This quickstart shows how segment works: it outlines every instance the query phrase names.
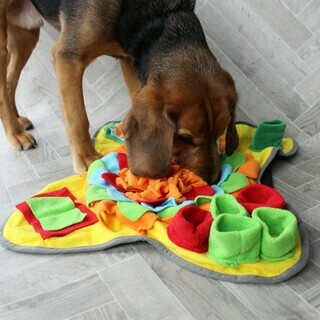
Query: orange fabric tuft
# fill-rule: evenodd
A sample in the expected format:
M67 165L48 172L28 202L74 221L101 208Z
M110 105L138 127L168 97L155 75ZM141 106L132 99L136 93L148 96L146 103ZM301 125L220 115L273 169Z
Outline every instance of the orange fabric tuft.
M121 121L118 125L114 126L114 130L115 134L119 137L124 138L124 135L122 129L122 123Z
M109 228L108 216L115 215L121 223L125 226L135 230L139 233L145 235L146 231L152 229L155 221L159 220L159 217L153 213L148 211L136 221L132 221L125 217L118 208L116 202L108 200L103 200L94 204L92 210L98 215L100 220Z
M187 199L183 196L191 191L193 187L199 187L205 185L207 183L194 173L189 170L182 168L178 165L172 164L170 168L171 176L160 179L141 178L133 175L131 171L127 168L122 169L118 174L119 176L116 180L117 185L127 191L125 195L129 198L136 201L150 201L162 198L168 198L172 197L176 199L177 202L182 202Z
M141 234L144 235L146 234L146 231L152 229L154 224L159 218L157 215L151 212L147 212L137 220L136 221L132 221L125 217L117 207L116 210L116 214L117 218L121 221L122 224L130 228L135 230Z

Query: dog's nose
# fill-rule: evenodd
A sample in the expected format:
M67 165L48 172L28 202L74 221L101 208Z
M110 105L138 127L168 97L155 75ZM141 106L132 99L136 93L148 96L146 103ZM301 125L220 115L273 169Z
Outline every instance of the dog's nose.
M218 172L219 173L212 176L207 179L203 179L210 185L213 185L217 183L219 180L220 173Z
M158 179L162 178L166 176L168 172L169 167L163 169L159 171L149 170L145 168L136 168L132 167L131 169L130 167L131 172L136 176L141 177L146 177L152 179Z
M210 168L210 170L208 170L204 173L202 174L198 174L200 177L210 185L216 184L219 180L220 176L220 168Z

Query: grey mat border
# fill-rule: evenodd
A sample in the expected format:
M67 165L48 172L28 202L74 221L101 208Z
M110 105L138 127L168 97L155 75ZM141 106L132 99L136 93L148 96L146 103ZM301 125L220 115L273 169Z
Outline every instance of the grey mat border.
M128 236L117 238L103 244L91 246L85 246L62 249L39 247L27 247L13 244L5 239L2 231L7 222L6 220L1 227L0 243L6 248L19 253L46 254L61 254L82 253L106 250L119 245L130 244L137 242L147 242L169 259L178 265L190 271L216 280L227 281L237 283L277 284L287 280L300 272L304 268L308 261L309 255L309 241L306 229L299 215L287 204L287 209L294 213L297 218L301 245L301 255L299 260L294 266L278 276L269 278L253 275L241 275L237 276L220 273L215 272L209 269L196 265L185 260L178 256L163 245L155 240L146 236L136 235L138 236ZM259 177L259 181L265 170L277 154L287 157L291 156L297 151L298 147L297 143L293 140L294 144L293 150L286 154L281 151L280 148L275 148L271 154L268 160L261 170ZM255 128L256 126L246 122L237 122L237 124L244 124ZM93 135L93 140L101 129L101 128Z

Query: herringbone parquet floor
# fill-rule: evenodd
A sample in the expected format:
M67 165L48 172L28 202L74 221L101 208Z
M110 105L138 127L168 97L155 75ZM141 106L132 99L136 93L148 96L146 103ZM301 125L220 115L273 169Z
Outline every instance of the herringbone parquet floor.
M211 49L221 63L234 77L239 95L238 119L256 123L264 119L279 118L288 122L287 135L295 138L300 143L300 150L296 156L288 160L276 160L273 169L275 186L282 192L286 199L300 214L308 229L310 238L310 260L304 272L284 283L270 286L226 283L205 278L182 269L166 259L147 244L137 244L118 247L106 252L79 255L57 256L42 256L19 254L0 248L0 319L168 319L320 319L320 91L320 0L198 0L197 14L202 23ZM57 33L45 25L39 44L22 74L17 97L18 104L23 113L32 119L35 126L33 133L38 143L38 148L27 152L11 152L1 130L0 171L0 223L4 222L13 211L15 203L25 199L51 182L73 174L70 152L61 115L55 77L51 62L50 49L57 38ZM115 119L122 119L131 105L117 61L104 56L91 65L86 72L84 82L85 100L93 132L107 121Z

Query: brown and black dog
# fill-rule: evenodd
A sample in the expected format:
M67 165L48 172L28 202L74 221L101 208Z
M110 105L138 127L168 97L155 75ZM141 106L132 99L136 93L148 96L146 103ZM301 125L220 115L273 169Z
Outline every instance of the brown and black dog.
M37 42L42 21L41 16L60 31L60 37L52 51L68 136L71 146L76 171L85 171L91 162L100 156L94 150L89 134L89 124L84 105L82 86L82 79L85 68L96 58L102 55L110 55L119 59L125 80L132 99L132 107L123 123L123 130L125 134L129 165L133 173L139 176L160 177L166 175L171 159L192 170L210 183L216 180L219 174L219 165L216 140L226 130L226 151L229 156L238 145L238 138L235 126L236 92L234 82L230 75L222 69L208 47L201 25L194 12L195 0L24 0L0 0L0 115L9 142L14 149L28 149L36 145L34 138L24 130L32 127L32 123L27 119L19 115L15 104L14 96L20 73Z

